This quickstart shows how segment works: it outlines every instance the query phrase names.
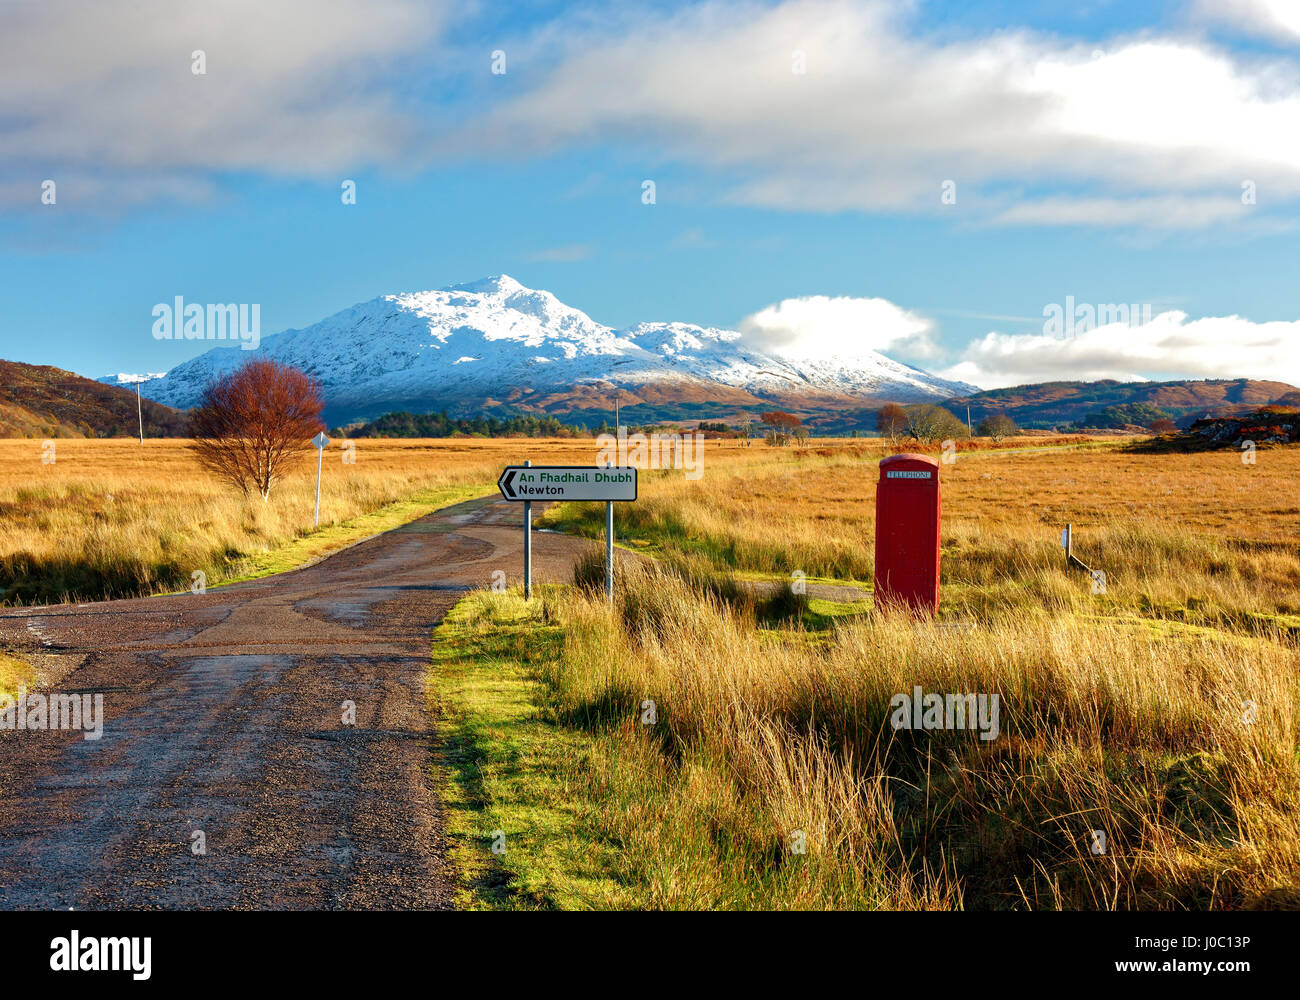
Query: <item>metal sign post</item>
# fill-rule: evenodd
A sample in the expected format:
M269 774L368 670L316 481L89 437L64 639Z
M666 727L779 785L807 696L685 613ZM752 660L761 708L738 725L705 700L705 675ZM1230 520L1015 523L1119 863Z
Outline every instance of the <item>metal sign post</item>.
M312 439L311 443L318 448L318 473L316 491L315 511L314 522L315 526L319 526L320 501L323 458L323 450L330 443L330 439L322 432Z
M498 489L505 500L524 503L524 554L525 598L531 597L531 503L534 498L549 501L602 501L606 503L606 596L613 601L613 502L635 501L637 497L637 469L633 467L549 466L533 467L531 461L522 466L510 466L504 469L498 481Z
M531 599L532 585L531 560L531 501L525 500L523 510L524 532L524 578L525 600ZM526 468L531 468L532 464L530 459L524 463Z
M607 599L611 604L613 600L613 540L614 534L613 511L613 502L606 502L606 587Z

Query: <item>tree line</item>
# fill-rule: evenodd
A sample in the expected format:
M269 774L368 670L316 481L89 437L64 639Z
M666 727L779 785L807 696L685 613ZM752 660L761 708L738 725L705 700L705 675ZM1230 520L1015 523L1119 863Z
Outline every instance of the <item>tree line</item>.
M403 411L386 414L360 427L349 430L350 437L440 438L460 435L482 437L564 437L587 436L593 433L584 425L568 425L552 416L527 414L504 417L484 416L452 418L444 410L438 413L418 414Z

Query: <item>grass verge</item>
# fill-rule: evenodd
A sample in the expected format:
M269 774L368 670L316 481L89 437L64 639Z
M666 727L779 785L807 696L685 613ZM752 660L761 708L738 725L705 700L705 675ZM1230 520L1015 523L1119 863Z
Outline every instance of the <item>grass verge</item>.
M430 706L440 720L443 736L434 775L440 780L451 859L459 877L455 900L458 908L496 910L627 908L637 905L638 892L623 879L617 846L601 830L601 800L590 780L590 766L603 752L591 735L559 725L547 705L545 688L534 671L538 661L557 655L561 640L559 626L543 621L540 601L528 606L517 592L498 594L483 592L472 594L454 608L435 632L428 690Z

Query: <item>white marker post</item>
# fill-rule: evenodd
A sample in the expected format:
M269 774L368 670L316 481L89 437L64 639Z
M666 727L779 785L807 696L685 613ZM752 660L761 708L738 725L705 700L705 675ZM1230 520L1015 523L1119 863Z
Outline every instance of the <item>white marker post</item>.
M608 599L613 600L613 502L635 501L637 497L637 470L633 467L600 467L580 466L534 467L529 461L523 466L510 466L503 471L498 481L498 489L505 500L524 503L524 523L525 597L531 597L531 503L534 498L553 502L576 501L602 501L606 503L606 587Z
M314 525L319 526L321 482L323 459L323 450L330 443L330 439L322 432L312 439L311 443L318 448L318 476L317 480Z

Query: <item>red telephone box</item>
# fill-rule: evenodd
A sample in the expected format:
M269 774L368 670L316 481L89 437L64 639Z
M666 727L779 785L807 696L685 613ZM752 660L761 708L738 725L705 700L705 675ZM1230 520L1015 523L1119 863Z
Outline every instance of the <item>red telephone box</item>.
M938 460L920 454L898 454L881 459L876 496L875 557L874 593L877 607L904 605L932 613L937 612L939 603L941 497Z

